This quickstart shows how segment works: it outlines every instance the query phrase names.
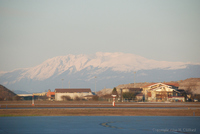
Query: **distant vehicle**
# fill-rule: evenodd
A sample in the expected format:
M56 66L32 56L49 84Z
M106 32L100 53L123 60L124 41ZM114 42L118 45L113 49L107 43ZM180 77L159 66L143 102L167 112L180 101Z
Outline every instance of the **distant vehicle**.
M198 99L194 99L194 102L198 102Z

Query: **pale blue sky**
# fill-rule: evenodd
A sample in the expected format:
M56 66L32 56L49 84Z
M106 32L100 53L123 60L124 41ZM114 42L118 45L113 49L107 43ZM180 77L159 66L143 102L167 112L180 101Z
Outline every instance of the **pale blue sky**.
M18 68L23 68L35 66L52 57L70 54L93 54L97 52L114 52L133 53L151 59L162 61L200 62L200 0L0 0L0 71L9 71Z

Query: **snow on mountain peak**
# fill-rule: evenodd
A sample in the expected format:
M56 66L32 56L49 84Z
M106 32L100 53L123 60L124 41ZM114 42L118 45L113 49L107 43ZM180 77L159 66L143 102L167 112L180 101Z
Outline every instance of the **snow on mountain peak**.
M160 61L150 60L146 58L137 55L126 53L117 52L113 53L105 52L97 52L96 54L90 55L86 55L82 54L78 55L74 55L70 54L65 56L59 56L49 59L45 61L41 64L37 66L30 68L23 72L20 78L25 77L32 79L43 80L53 76L57 76L68 70L71 72L76 72L89 67L100 68L104 70L107 68L109 68L115 71L127 72L141 70L156 69L160 68L161 69L174 69L185 68L187 64L186 63L178 62L172 62Z

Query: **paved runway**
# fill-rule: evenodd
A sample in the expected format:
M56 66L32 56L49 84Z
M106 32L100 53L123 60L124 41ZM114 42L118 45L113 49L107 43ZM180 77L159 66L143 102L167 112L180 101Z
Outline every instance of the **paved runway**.
M200 109L200 104L196 104L178 103L142 103L124 104L116 104L114 108L112 105L112 103L108 104L109 103L105 104L98 103L94 104L88 104L83 103L79 104L36 104L33 106L30 104L0 104L0 109Z

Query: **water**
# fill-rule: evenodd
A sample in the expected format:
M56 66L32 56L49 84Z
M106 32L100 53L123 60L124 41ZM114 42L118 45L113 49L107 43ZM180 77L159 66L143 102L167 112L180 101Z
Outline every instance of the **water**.
M149 133L147 134L155 133L159 134L160 133L187 133L191 134L196 133L200 133L200 117L191 117L157 116L43 116L39 117L37 116L35 117L0 117L0 134L57 134L55 133L64 134L80 134L84 133L89 134L103 134L107 133L112 134L112 133L117 134L134 134L132 133L144 134Z

